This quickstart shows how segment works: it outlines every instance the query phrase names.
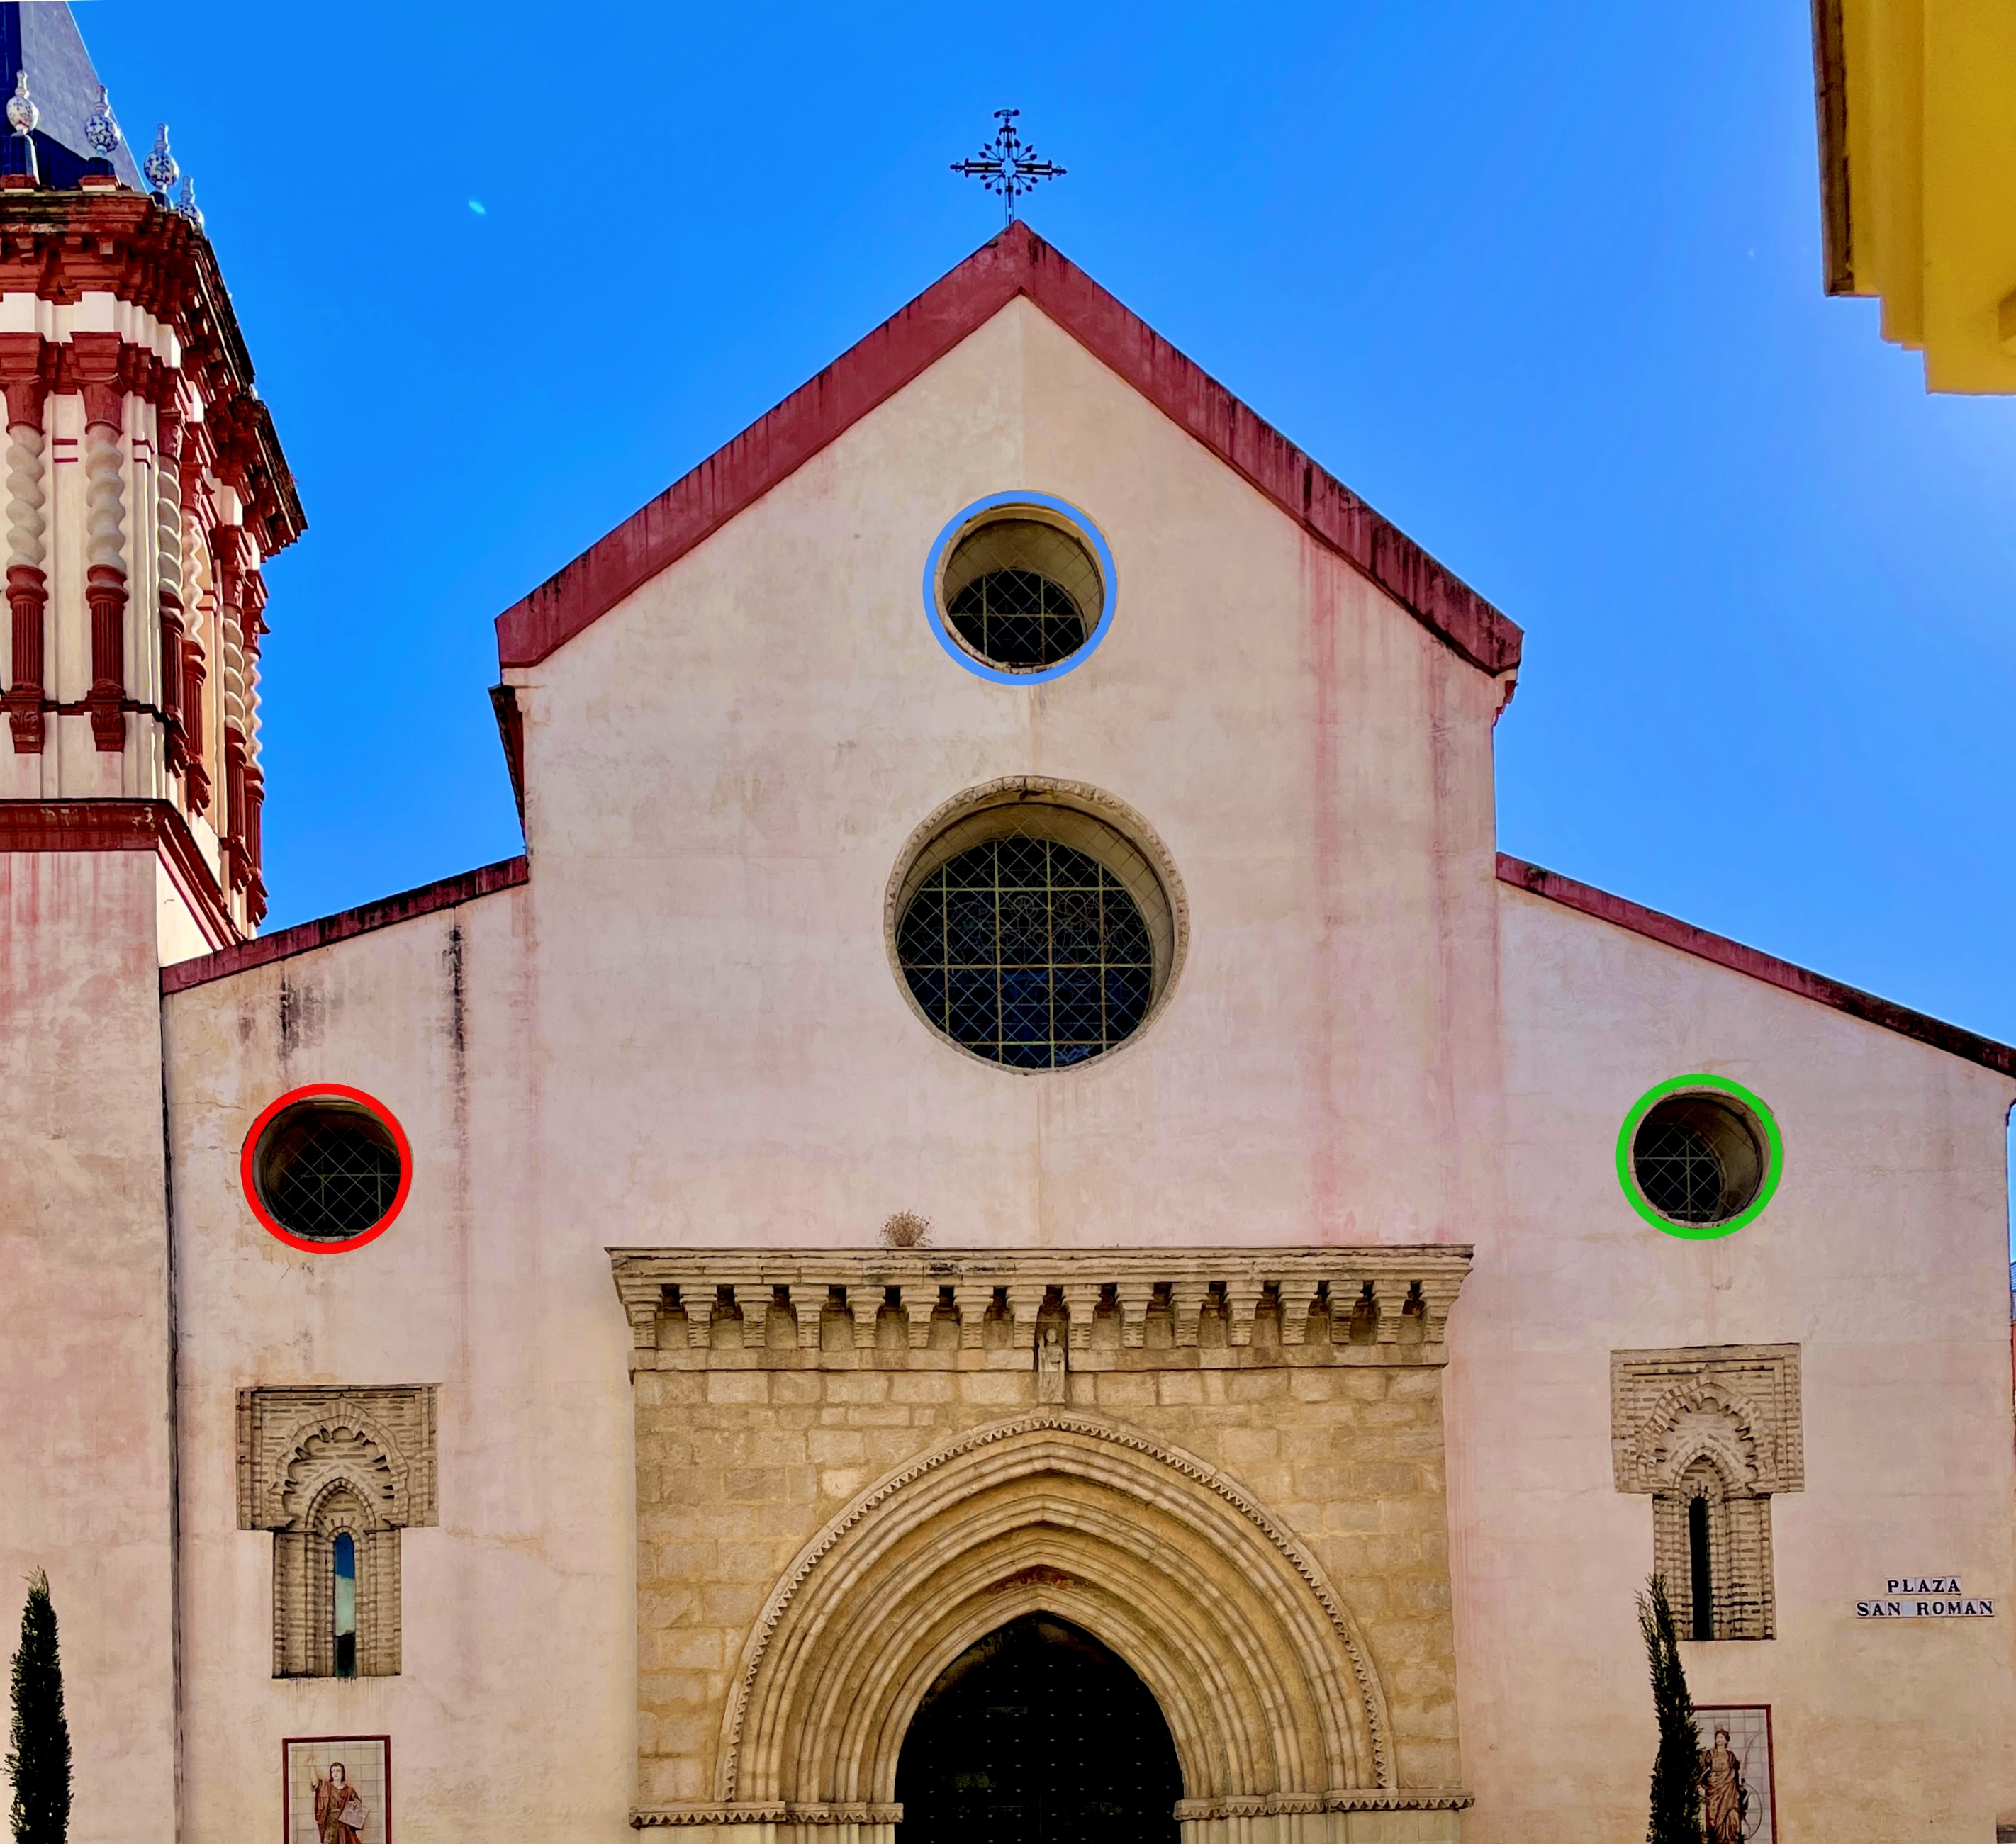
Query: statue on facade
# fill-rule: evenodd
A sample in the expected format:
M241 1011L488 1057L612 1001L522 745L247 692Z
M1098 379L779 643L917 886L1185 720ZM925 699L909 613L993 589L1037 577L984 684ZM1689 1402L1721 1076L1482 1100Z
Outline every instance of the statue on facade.
M1062 1404L1067 1400L1066 1349L1055 1327L1046 1328L1037 1350L1037 1400L1042 1404Z

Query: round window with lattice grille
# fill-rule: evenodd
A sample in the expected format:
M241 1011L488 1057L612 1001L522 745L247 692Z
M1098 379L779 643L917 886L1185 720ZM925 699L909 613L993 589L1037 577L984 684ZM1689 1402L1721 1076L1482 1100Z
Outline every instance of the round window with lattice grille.
M241 1174L247 1202L266 1229L292 1246L320 1253L360 1247L383 1232L403 1206L411 1180L411 1151L398 1122L383 1105L360 1090L333 1085L290 1091L265 1109L246 1138Z
M948 526L934 547L927 575L926 598L941 639L959 662L998 681L1041 681L1071 668L1093 649L1103 634L1112 603L1112 561L1102 539L1075 509L1042 494L999 495L968 509Z
M1641 1098L1623 1123L1618 1148L1619 1178L1629 1200L1645 1219L1667 1232L1694 1239L1725 1235L1756 1219L1777 1188L1780 1145L1776 1123L1760 1099L1729 1079L1697 1074L1664 1083Z
M913 1005L941 1035L976 1056L1016 1069L1067 1068L1097 1059L1136 1034L1161 1005L1181 953L1181 915L1166 857L1150 837L1132 837L1117 805L1045 796L1032 782L1018 782L954 805L945 823L914 841L891 893L891 950Z

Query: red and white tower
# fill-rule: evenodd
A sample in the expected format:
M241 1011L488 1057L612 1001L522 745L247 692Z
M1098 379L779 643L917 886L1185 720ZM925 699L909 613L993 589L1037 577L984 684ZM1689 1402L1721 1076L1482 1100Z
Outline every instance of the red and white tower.
M9 852L151 850L160 865L160 955L166 961L225 945L254 930L266 908L261 866L257 663L265 599L263 562L301 534L303 516L199 212L145 186L121 145L100 154L110 113L99 108L72 129L34 100L38 70L22 66L34 130L13 135L0 184L0 387L5 388L7 621L0 634L8 737L0 743L0 848ZM6 5L31 58L67 9ZM50 92L63 98L95 88L68 70L50 71ZM148 163L164 182L174 176L164 147Z
M178 1786L173 1217L164 1149L160 965L243 939L262 918L257 669L266 597L261 565L301 532L302 514L200 214L162 145L141 169L125 149L66 5L0 3L0 70L14 90L0 134L0 391L5 394L4 534L6 608L0 623L0 1478L33 1485L0 1493L0 1584L45 1567L58 1605L76 1763L73 1836L122 1839L179 1825L131 1788ZM0 1596L0 1627L19 1604Z

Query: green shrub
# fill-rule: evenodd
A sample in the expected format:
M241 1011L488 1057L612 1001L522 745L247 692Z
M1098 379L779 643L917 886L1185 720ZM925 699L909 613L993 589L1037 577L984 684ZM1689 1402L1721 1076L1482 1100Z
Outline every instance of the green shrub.
M64 1713L56 1620L45 1573L39 1572L31 1580L22 1618L20 1645L13 1659L11 1747L4 1763L14 1788L10 1818L16 1844L65 1844L71 1795L70 1743Z
M1659 1743L1651 1777L1647 1844L1701 1844L1702 1832L1699 1743L1694 1710L1678 1648L1677 1634L1663 1575L1654 1573L1637 1601L1639 1623L1647 1652Z

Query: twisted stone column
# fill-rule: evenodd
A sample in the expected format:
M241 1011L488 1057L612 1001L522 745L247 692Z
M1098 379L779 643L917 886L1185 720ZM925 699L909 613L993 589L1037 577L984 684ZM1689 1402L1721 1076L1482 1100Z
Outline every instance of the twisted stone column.
M160 701L164 720L168 771L172 774L185 773L188 763L186 730L183 712L185 627L181 565L181 500L179 473L182 419L174 409L157 411L156 442L156 569L160 631Z
M72 354L86 409L84 458L86 481L86 597L92 621L92 684L85 701L97 749L108 753L122 750L125 741L124 618L128 593L125 566L122 446L125 391L121 340L116 333L78 334L72 338Z
M247 536L239 525L219 523L211 533L217 598L222 709L225 811L222 833L231 889L243 890L250 875L251 866L247 830L247 797L245 771L249 758L249 710L242 606L245 573L243 559Z
M177 470L176 492L182 524L178 559L187 613L183 643L182 710L185 738L185 793L191 814L208 815L212 784L206 758L207 708L205 694L214 599L199 588L206 549L197 509L185 483L200 480L200 443L184 439L182 456Z
M7 596L11 615L12 681L0 703L8 711L16 753L40 753L45 741L45 618L49 595L45 571L46 527L43 419L52 352L35 333L0 333L0 384L5 387L9 440L6 478L8 538Z
M45 392L40 376L8 383L8 447L7 454L8 537L7 597L12 615L13 682L5 696L16 753L40 753L44 744L44 631L48 593L45 569L46 525L42 415Z
M262 619L267 591L263 576L254 561L250 540L241 539L241 557L247 566L243 570L239 597L242 631L245 711L244 821L239 829L247 866L246 890L247 918L255 927L267 913L267 892L263 879L262 825L263 774L259 764L261 724L259 687L260 640L267 630Z

